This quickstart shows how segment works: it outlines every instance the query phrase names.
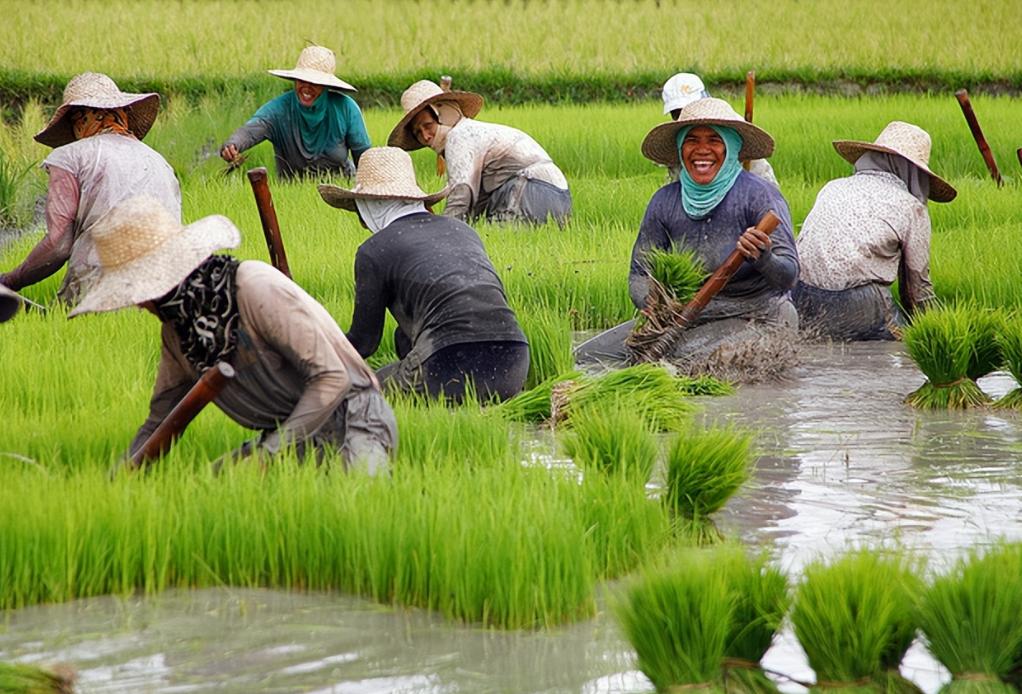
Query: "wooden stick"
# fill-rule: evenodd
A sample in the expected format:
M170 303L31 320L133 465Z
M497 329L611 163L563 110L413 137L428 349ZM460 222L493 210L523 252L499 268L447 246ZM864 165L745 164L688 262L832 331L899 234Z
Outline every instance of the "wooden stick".
M234 368L225 362L219 362L206 371L143 443L131 458L128 466L132 469L137 469L151 461L163 456L203 408L217 397L229 380L235 378Z
M954 94L959 102L965 118L988 169L993 179L999 187L1003 185L1003 181L989 146L983 134L970 102L967 90L961 89Z
M269 254L271 264L286 276L292 278L282 240L278 222L267 180L267 171L265 167L257 167L247 172L254 194Z
M437 176L444 176L446 172L446 164L443 155L437 153L436 168L436 172ZM445 92L451 91L452 85L452 77L449 75L442 75L440 78L440 87Z
M746 75L745 103L744 118L746 122L752 123L753 119L755 84L755 71L748 71ZM744 169L748 172L751 168L751 161L747 160L743 162Z
M1022 165L1022 148L1019 148L1016 153L1020 164L1021 167Z

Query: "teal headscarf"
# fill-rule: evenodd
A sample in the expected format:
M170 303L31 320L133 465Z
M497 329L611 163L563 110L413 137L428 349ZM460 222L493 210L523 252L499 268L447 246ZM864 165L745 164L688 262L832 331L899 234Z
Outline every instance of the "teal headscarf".
M695 126L686 126L679 131L676 142L679 154L681 194L684 211L691 217L697 219L705 217L712 212L731 189L742 169L738 156L744 142L737 131L729 127L712 125L708 126L724 140L726 148L725 160L712 181L704 185L696 183L688 173L681 158L681 148L686 136Z
M314 157L334 148L345 139L347 119L344 108L344 95L325 89L310 107L303 107L293 89L281 98L272 100L259 109L254 117L262 118L279 123L287 123L298 132L302 146L308 155Z

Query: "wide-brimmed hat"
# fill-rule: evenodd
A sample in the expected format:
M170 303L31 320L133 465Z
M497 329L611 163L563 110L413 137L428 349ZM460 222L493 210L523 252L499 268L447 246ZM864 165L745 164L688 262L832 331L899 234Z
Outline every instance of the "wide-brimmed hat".
M22 298L17 293L0 283L0 323L7 321L15 315L23 302Z
M91 232L100 266L98 277L69 317L73 317L84 313L109 311L160 298L180 283L209 256L217 250L236 247L240 242L240 232L228 218L220 215L209 216L183 227L158 200L147 196L138 196L121 202L103 218Z
M672 110L681 109L699 99L706 98L710 96L701 79L697 75L690 73L678 73L669 78L662 87L662 97L664 105L664 115L669 114Z
M874 142L847 140L833 141L834 149L845 159L854 164L865 151L874 151L899 155L929 175L930 179L929 198L937 202L949 202L956 197L958 191L945 180L927 168L931 151L931 138L925 130L912 124L899 121L892 121L883 130Z
M155 93L134 93L122 92L110 77L101 73L87 72L75 76L68 83L63 93L63 101L47 125L33 137L38 142L55 148L76 140L69 116L71 109L77 107L87 107L97 109L125 109L128 119L128 128L140 141L148 133L156 118L160 97Z
M676 141L678 132L687 126L714 125L730 127L739 133L743 141L742 148L738 154L738 160L747 160L767 158L773 153L774 142L771 136L758 127L745 121L726 101L712 97L697 100L684 107L675 121L658 125L649 132L642 143L642 154L654 162L668 166L676 166L680 165L678 147Z
M407 127L418 113L427 106L443 101L453 101L458 103L464 116L472 118L479 113L484 103L483 97L477 93L457 90L445 91L437 84L429 80L421 80L413 84L402 93L401 104L405 114L391 132L388 139L388 145L412 152L423 147Z
M298 80L337 90L358 91L354 86L336 77L336 60L333 51L325 47L315 45L311 45L302 50L297 61L295 68L288 70L284 69L268 70L269 74L290 80Z
M394 199L412 202L422 202L428 205L432 205L446 196L448 192L447 187L433 194L427 194L417 184L411 157L405 150L393 147L375 147L367 150L361 155L357 169L355 186L349 190L335 185L321 184L318 189L323 200L332 206L350 211L356 211L357 207L355 201L359 199L381 200Z

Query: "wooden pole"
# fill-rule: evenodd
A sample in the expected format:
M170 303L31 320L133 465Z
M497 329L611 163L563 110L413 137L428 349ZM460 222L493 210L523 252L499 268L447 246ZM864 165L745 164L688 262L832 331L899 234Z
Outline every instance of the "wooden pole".
M1021 167L1022 165L1022 148L1019 148L1016 153L1020 164Z
M436 167L437 176L444 176L446 172L446 166L444 157L440 154L437 154ZM451 91L452 85L452 77L449 75L442 75L440 78L440 87L445 92Z
M267 180L267 171L265 167L257 167L247 172L254 194L270 258L271 264L290 279L293 279L289 267L280 232L279 226Z
M746 75L745 101L744 118L746 122L753 123L755 84L755 71L748 71ZM744 170L749 171L751 167L751 162L747 160L743 164Z
M983 134L970 102L967 90L961 89L955 93L965 118L987 167L993 179L999 187L1003 185L1003 181L989 146Z

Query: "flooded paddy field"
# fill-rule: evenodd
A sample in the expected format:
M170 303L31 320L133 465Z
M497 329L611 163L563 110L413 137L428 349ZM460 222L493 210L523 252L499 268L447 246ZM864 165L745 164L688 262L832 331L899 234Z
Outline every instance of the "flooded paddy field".
M612 584L604 592L595 619L546 631L497 631L454 625L426 611L387 608L345 595L223 588L194 591L171 591L151 597L106 597L10 611L0 629L0 660L40 663L68 662L80 671L80 692L648 692L654 689L634 665L632 652L606 607ZM801 363L784 383L741 387L735 396L702 399L706 423L733 423L756 431L760 455L755 478L716 519L723 530L753 546L768 548L793 580L807 561L858 546L899 546L919 551L939 570L968 549L1000 537L1022 539L1022 451L1017 415L990 410L924 413L907 408L901 400L924 380L899 344L806 346ZM792 634L784 632L763 661L766 668L805 682L813 675ZM917 644L902 663L902 672L929 693L937 690L948 674ZM999 373L980 380L985 392L996 397L1015 387L1012 378ZM779 677L783 691L802 691L802 687Z

